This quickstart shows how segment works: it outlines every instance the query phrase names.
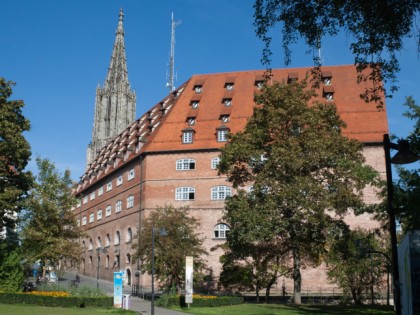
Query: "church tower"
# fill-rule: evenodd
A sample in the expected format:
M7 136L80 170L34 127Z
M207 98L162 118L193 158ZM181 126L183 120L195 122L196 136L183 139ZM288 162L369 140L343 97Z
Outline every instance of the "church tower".
M134 121L136 113L136 96L135 92L131 90L128 78L124 40L123 18L124 16L122 8L119 14L118 26L109 69L105 81L104 86L101 88L99 84L96 90L95 110L92 137L92 141L89 145L87 151L87 166L92 163L100 150L111 139L116 136Z

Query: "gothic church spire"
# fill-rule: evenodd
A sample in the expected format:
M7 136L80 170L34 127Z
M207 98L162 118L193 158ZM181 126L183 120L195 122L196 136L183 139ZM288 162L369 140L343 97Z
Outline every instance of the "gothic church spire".
M92 142L89 144L87 152L87 165L93 162L99 151L107 142L120 133L130 124L134 121L136 112L136 96L135 92L131 90L128 75L125 50L123 21L124 15L122 8L119 14L119 18L114 45L111 58L110 65L103 87L98 86L96 90L95 109L92 137Z

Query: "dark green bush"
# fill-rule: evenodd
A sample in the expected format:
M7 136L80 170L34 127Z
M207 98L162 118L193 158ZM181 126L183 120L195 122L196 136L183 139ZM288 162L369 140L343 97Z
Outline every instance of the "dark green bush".
M113 306L113 297L72 297L74 296L66 297L56 297L36 295L31 294L13 293L0 293L0 303L9 304L34 304L40 306L63 307L106 307Z

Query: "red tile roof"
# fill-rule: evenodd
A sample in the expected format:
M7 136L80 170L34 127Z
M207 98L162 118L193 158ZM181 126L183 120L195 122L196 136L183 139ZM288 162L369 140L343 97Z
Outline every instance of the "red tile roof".
M264 70L251 71L196 75L152 108L106 145L95 160L88 168L82 178L83 189L102 175L98 174L108 167L116 168L125 163L121 157L125 156L125 161L130 160L141 153L165 151L215 149L225 146L225 142L217 142L217 128L224 124L233 134L243 129L248 119L253 114L254 100L254 93L258 91L255 83L264 77ZM368 86L369 82L357 83L357 75L355 67L351 65L323 67L322 72L331 78L331 85L321 84L318 100L327 101L322 94L334 92L333 100L337 107L338 112L348 126L343 132L346 136L364 142L382 142L383 134L388 132L385 106L381 111L377 109L375 104L364 102L359 96ZM303 79L311 68L296 68L292 69L272 69L272 81L287 82L291 77ZM196 117L193 142L186 144L182 143L182 133L188 126L188 117ZM191 108L191 101L199 101L199 107L195 110ZM229 115L229 122L220 122L221 115ZM222 102L226 99L232 99L232 105L228 107ZM226 82L233 83L233 88L230 92L226 88ZM199 94L194 89L198 84L202 87Z

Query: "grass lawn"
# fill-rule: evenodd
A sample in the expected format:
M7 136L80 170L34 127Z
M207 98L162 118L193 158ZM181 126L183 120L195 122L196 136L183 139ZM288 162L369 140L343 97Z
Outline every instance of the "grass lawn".
M118 315L116 314L132 315L137 314L136 312L119 309L90 308L67 308L49 307L29 305L2 304L0 305L0 314L21 315L35 315L39 314L46 315L58 315L56 314L65 315L100 315L109 314Z
M365 306L361 307L351 306L333 306L315 305L311 306L303 305L299 306L289 305L265 304L242 304L242 305L219 307L198 307L194 308L193 306L189 309L175 309L184 312L196 315L275 315L391 315L395 314L392 307L380 306Z

